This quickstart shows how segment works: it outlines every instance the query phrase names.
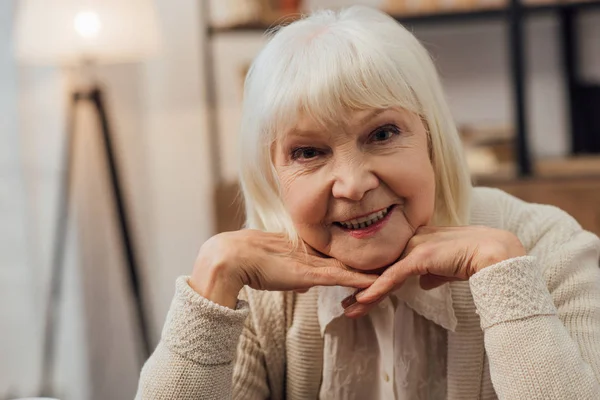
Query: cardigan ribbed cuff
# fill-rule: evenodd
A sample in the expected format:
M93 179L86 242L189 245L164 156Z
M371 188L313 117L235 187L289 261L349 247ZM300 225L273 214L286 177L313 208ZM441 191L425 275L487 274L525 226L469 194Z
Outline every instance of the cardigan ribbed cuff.
M524 256L506 260L483 269L471 277L469 281L474 302L481 321L481 328L485 329L498 323L540 315L555 315L557 311L542 275L537 259L530 256Z
M162 334L162 339L171 351L195 362L206 365L215 365L229 363L234 359L237 345L249 312L248 303L239 299L235 310L215 303L203 297L194 291L188 284L189 277L181 276L176 280L176 290Z

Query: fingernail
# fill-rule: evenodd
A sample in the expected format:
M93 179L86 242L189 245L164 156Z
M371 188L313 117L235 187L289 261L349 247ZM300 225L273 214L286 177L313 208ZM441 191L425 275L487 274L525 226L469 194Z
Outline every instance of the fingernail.
M360 292L355 295L356 300L360 300L364 298L365 296L365 292L363 291Z
M346 308L345 308L344 312L346 315L351 314L360 306L358 305L360 304L356 303L350 306Z
M356 298L354 294L351 295L345 298L341 301L341 304L344 309L346 309L356 303Z

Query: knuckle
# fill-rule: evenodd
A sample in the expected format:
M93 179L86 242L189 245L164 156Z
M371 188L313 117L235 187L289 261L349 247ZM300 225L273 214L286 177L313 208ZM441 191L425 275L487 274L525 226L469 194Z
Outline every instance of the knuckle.
M308 283L309 284L316 284L321 282L322 281L322 277L315 269L305 268L298 268L301 275L303 281Z
M290 269L292 273L292 274L302 276L311 276L313 273L313 271L300 262L295 262L291 264L291 268Z
M314 274L312 272L308 271L301 271L298 275L298 280L297 278L298 283L307 284L313 284L315 280Z
M326 267L322 269L321 270L322 274L326 277L331 279L338 283L346 276L343 270L341 270L335 267Z

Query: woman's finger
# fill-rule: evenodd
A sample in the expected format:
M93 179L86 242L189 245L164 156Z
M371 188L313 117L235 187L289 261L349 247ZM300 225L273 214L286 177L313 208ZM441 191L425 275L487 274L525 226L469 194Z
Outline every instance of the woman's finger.
M356 295L365 289L357 289L353 294L343 299L341 302L342 307L345 309L352 305L356 303Z
M366 288L372 285L378 278L378 276L373 274L368 274L346 270L338 267L327 267L325 268L318 268L316 271L323 275L326 280L330 279L331 285L335 285L359 288Z
M356 295L356 299L359 303L366 304L375 302L385 295L401 285L407 278L413 274L412 268L409 267L409 259L407 258L397 262L389 268L369 287L367 289Z
M377 280L378 276L376 275L354 272L335 266L315 268L311 268L303 265L300 269L302 270L302 275L301 280L308 286L340 286L360 288L366 288L373 284Z
M367 314L371 309L375 307L387 297L387 293L386 296L382 296L381 298L374 302L369 304L354 303L354 304L344 309L344 313L346 317L351 318L358 318L363 316Z

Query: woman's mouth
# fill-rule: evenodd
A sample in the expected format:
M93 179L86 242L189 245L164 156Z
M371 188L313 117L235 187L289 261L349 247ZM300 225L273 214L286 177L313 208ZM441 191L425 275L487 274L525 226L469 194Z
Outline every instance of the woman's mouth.
M381 229L389 219L396 206L395 204L385 209L377 211L362 217L341 222L334 222L334 224L354 237L359 238L370 236Z

